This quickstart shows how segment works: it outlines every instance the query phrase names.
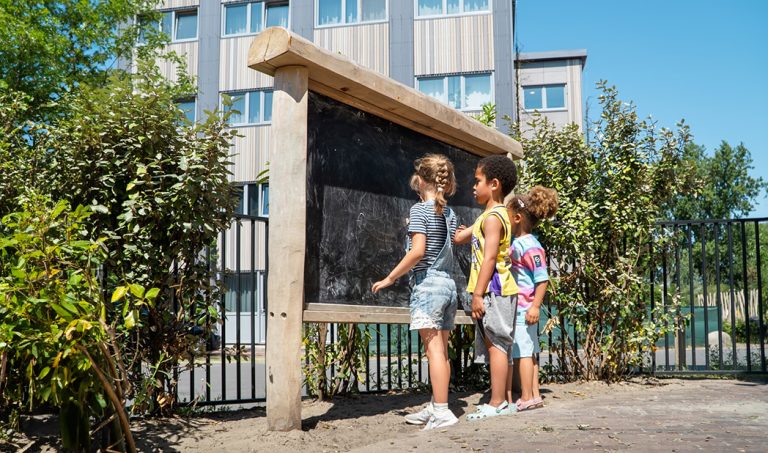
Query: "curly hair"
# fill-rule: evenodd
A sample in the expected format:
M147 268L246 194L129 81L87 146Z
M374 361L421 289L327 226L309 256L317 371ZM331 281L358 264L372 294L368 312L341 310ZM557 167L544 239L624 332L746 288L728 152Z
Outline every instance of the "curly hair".
M503 197L508 194L516 187L518 179L516 164L509 157L498 155L494 155L485 157L478 162L477 166L485 176L487 181L491 181L493 179L497 179L500 183Z
M513 211L525 215L528 219L533 227L537 226L541 220L553 217L557 211L558 207L558 195L556 190L538 185L530 189L527 194L514 195L508 202L507 207Z
M415 172L411 178L410 185L413 190L418 191L418 178L421 178L425 183L434 187L437 193L435 200L435 212L441 216L447 203L447 196L452 196L456 190L456 181L453 164L446 156L439 154L428 154L423 157L415 160Z

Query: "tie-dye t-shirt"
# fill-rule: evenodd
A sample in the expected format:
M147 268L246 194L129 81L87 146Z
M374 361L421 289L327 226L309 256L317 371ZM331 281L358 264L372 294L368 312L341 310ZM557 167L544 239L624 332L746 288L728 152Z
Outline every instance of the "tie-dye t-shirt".
M518 296L518 310L526 310L531 306L533 302L536 284L549 280L545 252L538 240L531 233L514 239L510 248L511 268L516 282L519 289Z

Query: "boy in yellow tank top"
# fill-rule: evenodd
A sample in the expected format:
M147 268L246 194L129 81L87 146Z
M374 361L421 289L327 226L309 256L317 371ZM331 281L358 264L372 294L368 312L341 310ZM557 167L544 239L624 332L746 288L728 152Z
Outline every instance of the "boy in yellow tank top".
M506 401L507 376L512 362L511 355L513 343L518 289L513 276L508 251L512 238L511 224L503 200L513 189L517 182L516 168L512 160L504 156L490 156L480 160L475 171L474 198L485 209L475 222L472 228L459 228L453 242L460 244L471 241L472 252L468 291L472 296L471 313L476 325L475 344L475 363L490 363L491 387L491 398L489 403L478 406L477 411L467 416L468 421L513 413L515 406Z

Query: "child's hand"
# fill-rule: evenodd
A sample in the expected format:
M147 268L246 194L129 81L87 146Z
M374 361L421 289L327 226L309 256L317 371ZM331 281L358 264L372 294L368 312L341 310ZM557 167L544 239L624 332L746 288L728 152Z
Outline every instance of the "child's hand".
M372 292L375 294L376 293L380 290L390 286L394 284L394 280L390 277L388 276L383 279L373 284L372 288Z
M477 320L482 319L485 313L484 306L484 302L483 297L479 295L473 294L472 299L472 303L471 305L472 311L471 318Z
M535 306L531 306L527 311L526 316L526 322L529 324L537 324L539 320L539 314L540 310L539 308Z
M471 237L472 230L467 228L468 227L462 224L456 230L454 234L453 241L456 244L463 244L468 243Z

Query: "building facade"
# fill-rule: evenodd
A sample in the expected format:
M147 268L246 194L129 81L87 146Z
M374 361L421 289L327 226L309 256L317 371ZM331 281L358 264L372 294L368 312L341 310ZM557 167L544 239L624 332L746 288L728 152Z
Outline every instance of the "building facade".
M428 94L466 113L478 113L484 103L495 103L498 115L524 119L534 110L539 110L559 125L569 122L582 123L581 92L581 73L586 57L586 51L521 54L516 60L514 52L514 1L505 0L164 0L159 8L163 14L160 28L171 37L170 49L186 57L189 70L199 80L196 97L180 101L190 118L202 118L203 112L223 107L222 100L228 95L232 100L230 124L242 135L234 144L233 182L243 187L241 209L244 214L268 215L268 188L251 186L271 158L267 155L272 104L271 77L247 68L247 53L254 36L267 27L283 26L324 48L344 55L361 65ZM163 73L170 79L177 77L174 64L160 62Z
M584 121L582 106L582 73L586 62L587 52L583 50L541 52L537 53L519 53L516 61L518 92L518 117L523 125L522 129L526 130L525 124L529 122L534 112L540 112L558 127L573 123L583 129Z

